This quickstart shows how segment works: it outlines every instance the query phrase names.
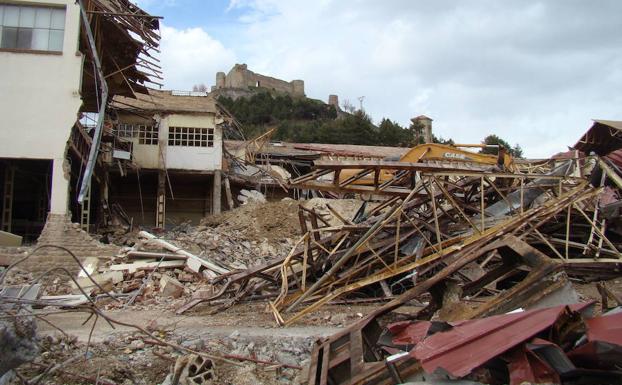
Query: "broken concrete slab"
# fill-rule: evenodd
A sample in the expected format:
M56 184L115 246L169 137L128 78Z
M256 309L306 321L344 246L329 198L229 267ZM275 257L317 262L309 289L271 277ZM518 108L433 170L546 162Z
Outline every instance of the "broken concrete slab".
M76 306L84 304L89 302L88 298L82 294L75 294L73 295L44 296L40 297L40 300L48 302L56 306Z
M208 275L212 278L216 277L219 274L225 274L229 272L229 270L217 265L210 261L203 259L180 248L164 240L157 238L156 236L145 231L140 231L139 236L148 240L164 248L177 254L183 255L187 257L186 264L192 271L199 273L202 267L208 270Z
M21 246L22 244L22 237L8 232L2 231L0 231L0 246L17 247Z
M78 287L78 286L82 288L86 294L90 294L97 286L92 282L94 281L101 286L105 286L107 284L115 284L123 281L123 272L119 271L111 271L100 274L92 275L90 280L88 277L76 278L77 285L73 282L71 283L72 289L73 294L81 294L81 292Z
M96 272L100 264L100 259L96 257L87 257L81 262L83 267L78 274L78 277L86 277L89 275L91 275Z
M180 298L184 291L184 285L174 278L173 278L164 274L160 280L160 292L165 296L169 296L175 298Z
M157 268L175 268L182 267L186 265L186 260L180 260L164 261L160 262L152 260L143 261L145 260L127 264L121 264L111 265L109 268L110 271L127 271L130 273L134 273L140 270L153 270Z

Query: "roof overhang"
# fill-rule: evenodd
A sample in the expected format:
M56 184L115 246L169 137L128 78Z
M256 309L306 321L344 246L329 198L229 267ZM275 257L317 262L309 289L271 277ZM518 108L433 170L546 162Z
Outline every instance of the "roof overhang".
M594 120L594 123L591 127L580 139L574 146L574 148L588 154L592 151L599 155L603 156L611 152L622 148L622 121L600 120Z

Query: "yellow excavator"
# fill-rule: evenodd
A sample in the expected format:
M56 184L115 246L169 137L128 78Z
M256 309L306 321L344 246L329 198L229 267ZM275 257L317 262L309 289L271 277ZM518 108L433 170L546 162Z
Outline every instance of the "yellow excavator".
M482 165L485 166L497 166L500 171L515 171L514 159L504 147L499 145L471 144L464 144L446 145L433 143L419 145L412 148L398 159L387 158L384 160L391 160L400 162L417 163L456 164L456 163ZM362 171L358 169L342 170L339 176L340 183ZM491 148L498 149L498 155L478 153L466 150L465 148ZM390 170L381 170L379 177L379 183L387 181L393 178L395 173ZM352 182L359 185L373 185L374 181L373 175L368 175Z

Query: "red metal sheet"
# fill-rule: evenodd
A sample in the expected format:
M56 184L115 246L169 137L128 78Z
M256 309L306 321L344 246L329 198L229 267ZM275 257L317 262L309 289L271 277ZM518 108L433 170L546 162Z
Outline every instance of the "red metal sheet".
M601 341L616 344L622 346L622 313L618 313L616 314L606 315L589 319L585 321L587 328L588 341Z
M605 342L597 341L590 341L569 352L567 355L572 362L578 367L584 368L609 370L614 369L618 370L618 366L622 360L622 346Z
M584 303L574 305L553 307L466 321L461 323L450 330L434 334L415 346L410 355L420 361L426 372L432 373L441 368L453 376L458 377L466 376L475 368L536 335L554 324L563 313L569 311L581 311L592 303Z
M618 168L622 168L622 149L618 150L616 150L606 155L605 158L609 160L615 164Z
M508 368L510 379L510 385L519 385L527 383L538 384L546 384L544 383L555 384L560 383L559 375L543 360L531 351L527 349L523 345L509 352L505 357L508 361Z
M428 321L419 321L415 322L407 321L400 322L389 325L388 329L394 337L393 336L392 342L396 345L413 345L418 343L426 337L431 326L432 326L432 322Z

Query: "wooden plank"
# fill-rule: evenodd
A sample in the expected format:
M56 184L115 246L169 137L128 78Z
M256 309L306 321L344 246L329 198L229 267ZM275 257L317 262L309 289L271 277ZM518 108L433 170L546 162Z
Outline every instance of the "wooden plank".
M150 262L138 261L133 263L125 264L121 264L111 265L108 270L115 271L128 271L131 273L135 272L139 270L152 270L158 268L176 268L185 267L186 261L184 260L174 260L170 261L164 261L160 262L156 261L148 261Z
M160 260L158 259L164 258L164 260L186 260L187 256L176 254L157 252L135 251L131 251L127 253L128 258L133 259L147 258Z

